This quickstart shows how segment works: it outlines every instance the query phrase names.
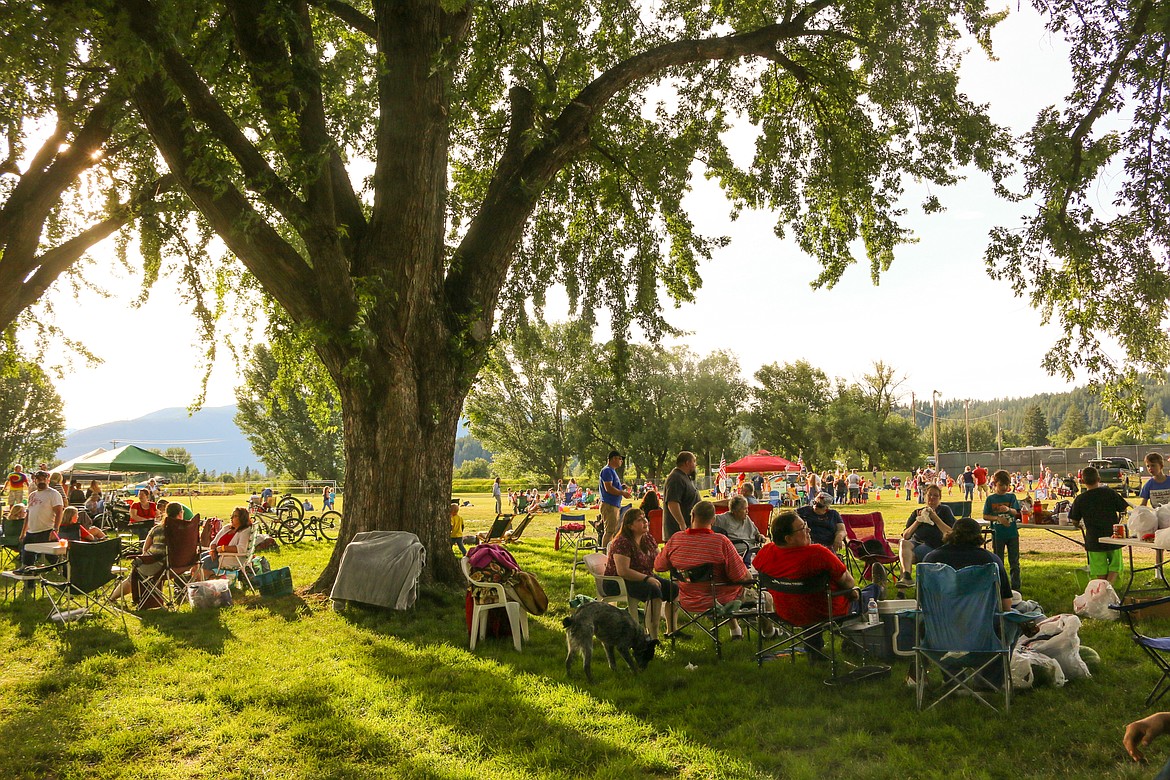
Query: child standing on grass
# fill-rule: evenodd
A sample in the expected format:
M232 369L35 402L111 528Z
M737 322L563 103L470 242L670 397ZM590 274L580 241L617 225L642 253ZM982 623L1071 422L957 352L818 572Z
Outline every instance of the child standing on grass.
M451 526L450 543L457 546L460 550L462 555L466 557L467 551L463 542L464 528L464 522L459 513L459 503L457 499L450 502L450 514Z
M986 499L982 518L992 523L993 541L993 551L1010 569L1011 587L1018 592L1021 588L1018 523L1020 516L1020 502L1013 492L1011 475L1002 469L995 472L992 477L993 492Z

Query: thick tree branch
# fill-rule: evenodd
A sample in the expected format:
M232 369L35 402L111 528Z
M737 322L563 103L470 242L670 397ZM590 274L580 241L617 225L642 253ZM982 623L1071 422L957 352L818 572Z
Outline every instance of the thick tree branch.
M270 166L261 153L233 121L196 71L161 30L157 12L150 0L120 0L121 5L129 14L131 27L136 35L150 48L161 54L165 70L188 102L192 116L205 124L239 164L248 185L295 227L305 225L309 214L304 205Z
M640 81L659 76L670 69L703 62L756 56L774 59L780 41L801 36L810 20L833 0L815 0L782 22L751 31L714 38L678 41L660 45L621 62L597 77L566 105L540 143L535 144L519 161L512 152L514 139L528 132L523 117L514 116L509 144L499 161L488 195L456 251L445 285L448 301L460 318L470 316L482 323L472 329L472 339L481 343L488 338L495 307L516 245L542 191L587 144L589 126L614 96Z
M1092 106L1077 123L1069 139L1070 158L1066 186L1060 201L1058 216L1062 222L1066 219L1068 206L1074 193L1078 188L1076 184L1080 178L1080 170L1083 163L1084 144L1096 121L1102 116L1108 105L1116 85L1133 51L1145 35L1148 21L1154 4L1148 0L1140 6L1134 19L1133 27L1111 64L1102 85ZM1082 24L1088 24L1082 18Z
M377 26L375 20L367 16L357 9L340 0L309 0L310 4L331 14L351 27L355 30L375 39L377 35Z
M23 310L37 301L50 285L92 247L124 226L161 193L174 187L174 178L168 175L142 188L125 203L114 208L106 218L38 256L25 258L5 247L3 263L0 269L0 331L9 327Z
M157 147L181 186L232 251L297 322L307 323L319 319L313 274L306 262L251 204L237 188L225 182L207 184L198 172L199 166L190 132L190 116L181 102L167 96L167 90L159 77L147 77L136 86L133 93L134 102Z

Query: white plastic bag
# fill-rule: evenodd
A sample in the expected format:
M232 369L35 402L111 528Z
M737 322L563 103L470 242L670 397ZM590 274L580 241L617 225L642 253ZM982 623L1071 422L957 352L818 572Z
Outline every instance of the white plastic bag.
M1166 527L1158 529L1154 536L1154 544L1163 549L1170 549L1170 527Z
M1061 687L1065 685L1067 679L1061 666L1055 659L1041 653L1026 650L1017 652L1028 660L1033 677L1033 685L1037 687L1048 685L1055 687Z
M1076 615L1063 614L1048 618L1038 623L1040 633L1021 642L1022 647L1055 659L1067 679L1072 680L1090 677L1089 669L1080 656L1079 628L1082 622Z
M217 607L231 606L233 602L229 581L225 579L213 579L199 582L193 582L188 585L188 600L193 609L199 609Z
M1013 653L1011 661L1011 675L1013 687L1018 690L1031 688L1033 686L1034 676L1029 657L1036 654L1025 651L1018 651Z
M1158 523L1158 530L1170 528L1170 504L1163 504L1163 505L1154 510Z
M1120 604L1120 600L1114 588L1107 580L1094 579L1089 581L1083 594L1074 597L1073 606L1075 614L1102 620L1116 620L1119 616L1117 612L1108 608L1112 604Z
M1153 534L1158 530L1159 524L1158 518L1150 507L1132 507L1129 511L1127 522L1129 536L1140 539L1147 534Z

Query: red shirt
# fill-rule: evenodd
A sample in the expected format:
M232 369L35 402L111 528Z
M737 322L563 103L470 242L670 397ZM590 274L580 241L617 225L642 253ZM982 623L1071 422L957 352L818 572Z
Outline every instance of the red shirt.
M752 559L753 566L759 571L777 579L794 580L805 580L827 571L834 583L846 572L845 564L827 548L818 544L790 547L767 543ZM826 597L822 594L787 594L771 591L775 612L783 619L797 626L810 625L826 618ZM835 596L833 600L833 613L838 616L847 614L850 600L843 596Z
M149 502L144 505L137 501L131 504L131 511L137 513L141 518L154 520L157 516L157 510L155 502Z
M986 469L981 466L974 469L972 473L977 485L983 485L987 483L988 479L988 473Z
M741 557L730 540L725 536L716 534L708 528L693 528L673 534L664 547L660 549L655 560L655 571L666 571L670 569L689 569L704 563L713 563L713 577L715 582L744 581L749 575ZM711 608L711 589L708 583L679 583L679 602L684 609L694 612ZM744 588L737 585L723 585L716 588L716 598L720 604L725 604L740 597Z

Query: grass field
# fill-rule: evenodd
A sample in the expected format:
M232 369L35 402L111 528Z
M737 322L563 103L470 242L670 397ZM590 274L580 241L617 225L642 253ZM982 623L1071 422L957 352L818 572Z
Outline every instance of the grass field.
M1141 704L1156 675L1139 655L1122 624L1086 623L1081 638L1103 656L1092 679L1018 694L1009 717L997 717L970 700L949 701L930 713L918 714L900 661L890 679L840 691L823 685L824 669L776 662L757 669L746 642L728 645L722 663L699 638L663 650L641 676L595 664L595 685L585 685L577 663L572 679L565 678L562 618L566 616L571 553L553 550L554 517L540 516L513 550L522 566L539 576L550 596L550 612L531 621L532 641L518 654L507 640L490 640L468 653L461 589L425 588L414 610L400 614L352 608L336 613L323 598L301 594L277 599L242 597L232 609L145 614L141 622L102 619L62 632L44 621L45 602L0 602L0 735L0 764L7 777L310 778L509 778L554 777L627 778L1149 777L1170 754L1170 740L1150 749L1152 766L1133 765L1120 748L1123 724L1148 712ZM1051 614L1071 609L1078 549L1033 528L1025 531L1024 590ZM297 588L309 585L331 552L327 543L306 542L268 556L274 567L290 566ZM474 494L463 512L469 531L486 529L493 511L491 496ZM882 510L892 527L904 520L911 506L889 500L865 507ZM197 512L226 515L237 498L195 500Z

